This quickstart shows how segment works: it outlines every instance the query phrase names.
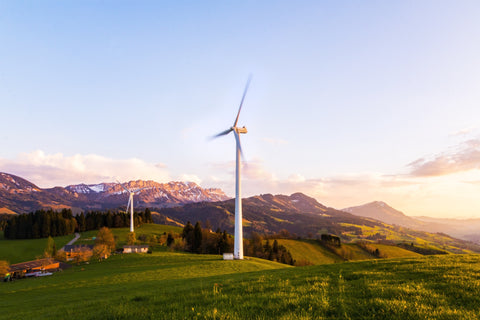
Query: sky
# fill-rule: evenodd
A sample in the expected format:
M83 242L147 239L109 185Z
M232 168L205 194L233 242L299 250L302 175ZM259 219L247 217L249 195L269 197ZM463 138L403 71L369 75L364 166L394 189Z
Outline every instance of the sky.
M242 195L306 193L325 205L339 209L375 201L383 201L408 215L461 218L480 217L480 19L480 1L67 1L0 1L0 171L18 175L43 188L74 184L137 180L172 181L193 181L206 188L221 188L230 196L234 196L235 138L231 135L212 140L207 139L233 125L248 76L252 76L238 124L247 127L248 133L240 136L246 160L242 170Z

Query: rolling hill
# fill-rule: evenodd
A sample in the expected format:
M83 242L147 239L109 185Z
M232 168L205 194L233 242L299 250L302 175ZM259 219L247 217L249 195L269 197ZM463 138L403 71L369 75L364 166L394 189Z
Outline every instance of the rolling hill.
M384 202L380 201L373 202L358 206L346 208L342 210L358 216L375 219L385 223L413 229L436 233L444 233L461 239L480 243L480 219L452 219L438 218L419 216L408 216L401 212L393 208Z
M247 235L252 232L264 234L274 234L283 230L296 236L314 239L325 233L338 235L346 243L353 242L358 240L415 243L457 253L468 252L480 252L480 245L453 238L445 234L435 234L424 231L415 231L423 226L431 226L436 224L421 221L414 225L415 220L381 202L377 202L364 206L361 213L369 217L363 217L352 213L359 214L358 207L346 208L348 212L326 207L312 198L300 193L295 193L289 196L266 194L243 199L244 231ZM152 181L129 181L125 186L130 189L146 188L135 198L135 208L146 207L155 208L153 215L154 221L158 223L182 226L188 221L194 222L199 221L206 225L233 233L234 219L234 199L228 199L220 189L204 189L193 183L173 182L162 184ZM41 189L25 179L5 173L0 173L0 211L9 213L13 212L21 213L47 207L55 209L71 208L75 211L86 210L100 210L124 207L127 201L127 194L119 184L105 183L90 185L81 184L47 189ZM377 220L384 219L388 222Z
M149 254L115 255L104 261L76 266L48 277L21 280L9 283L0 283L0 319L279 319L479 319L480 287L477 282L480 270L480 255L453 255L352 262L295 268L269 261L253 258L241 261L223 261L220 256L187 254L166 252L156 252Z
M374 219L357 216L347 212L338 210L324 206L312 198L300 193L295 193L290 196L266 194L243 199L243 224L245 233L275 234L284 230L296 237L317 239L321 234L328 233L338 235L343 242L350 243L360 240L395 244L400 242L416 244L454 253L480 252L480 245L467 241L454 238L445 234L431 233L387 224ZM157 210L166 222L167 218L177 223L184 224L188 221L193 222L200 221L204 226L209 224L214 231L218 228L233 233L234 219L234 199L224 201L192 203L177 207L163 208Z

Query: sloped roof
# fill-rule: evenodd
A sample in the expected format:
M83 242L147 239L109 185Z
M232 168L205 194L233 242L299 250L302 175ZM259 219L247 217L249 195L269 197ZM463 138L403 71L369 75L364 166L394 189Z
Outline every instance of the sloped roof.
M136 248L140 249L141 248L149 248L149 246L147 245L126 245L122 247L125 248L132 248L130 249Z
M78 244L74 245L65 245L63 249L66 252L74 252L84 250L93 250L94 246L94 245L81 244Z
M39 268L43 266L48 266L53 264L60 263L59 262L51 258L46 258L42 259L15 264L10 265L9 270L10 268L10 272L33 269L35 268Z

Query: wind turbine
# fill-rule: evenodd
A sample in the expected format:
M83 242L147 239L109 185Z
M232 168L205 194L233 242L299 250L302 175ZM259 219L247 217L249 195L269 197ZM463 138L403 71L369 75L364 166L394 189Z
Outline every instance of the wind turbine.
M133 200L133 196L138 193L145 188L141 188L133 191L127 189L123 184L118 181L116 182L121 185L123 189L129 193L129 199L127 205L126 211L127 213L130 206L130 232L134 232L134 215Z
M244 100L250 83L251 77L249 77L246 84L240 104L238 112L232 127L212 137L213 138L217 138L221 136L227 135L233 131L236 141L236 186L235 209L235 223L234 238L235 236L234 245L234 258L240 260L244 258L243 249L243 239L242 216L241 184L241 168L240 164L241 158L244 158L241 146L240 139L240 134L246 134L247 130L245 126L241 127L237 127L237 125Z

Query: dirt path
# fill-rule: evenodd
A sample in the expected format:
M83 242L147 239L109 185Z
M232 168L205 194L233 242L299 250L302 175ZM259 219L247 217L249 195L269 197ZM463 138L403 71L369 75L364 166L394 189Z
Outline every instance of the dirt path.
M80 237L80 234L79 233L75 233L75 238L68 242L66 245L71 245L77 241ZM63 247L59 250L64 250L64 247Z

